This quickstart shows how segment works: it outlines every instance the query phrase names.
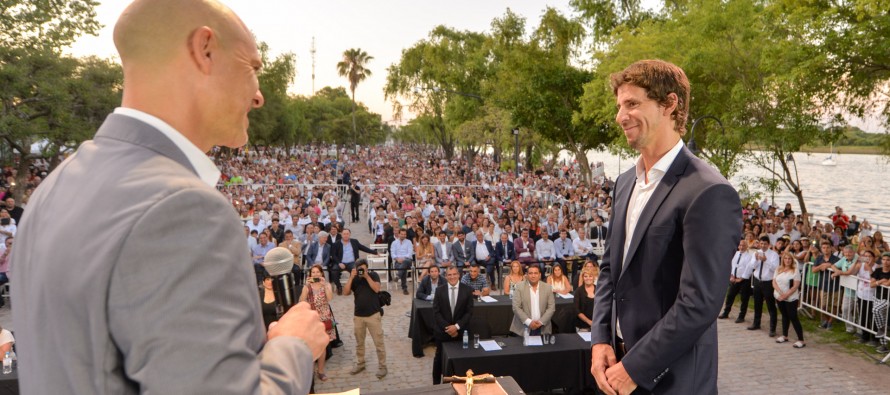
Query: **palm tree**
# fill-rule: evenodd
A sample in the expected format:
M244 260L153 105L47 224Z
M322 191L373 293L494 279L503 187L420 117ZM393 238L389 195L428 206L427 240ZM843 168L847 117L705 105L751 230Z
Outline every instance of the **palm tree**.
M355 91L358 84L366 78L372 75L372 72L365 66L374 58L359 48L354 48L344 51L342 61L338 62L337 66L339 75L345 77L349 80L352 97L352 109L353 139L357 138L355 114L356 105L355 98Z

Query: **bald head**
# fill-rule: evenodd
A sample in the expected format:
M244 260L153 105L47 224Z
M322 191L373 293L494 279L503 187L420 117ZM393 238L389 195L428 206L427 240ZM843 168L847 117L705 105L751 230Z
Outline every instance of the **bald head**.
M120 55L124 73L124 82L122 107L134 109L156 117L170 125L205 153L214 146L241 147L247 142L248 112L263 105L263 98L259 90L257 73L262 63L254 38L243 23L231 10L214 0L136 0L123 12L114 29L114 40Z
M207 27L214 31L220 44L224 45L232 40L243 39L246 29L238 17L227 7L213 0L135 0L122 14L114 27L114 41L124 66L154 66L166 64L178 56L188 53L188 41L198 28Z

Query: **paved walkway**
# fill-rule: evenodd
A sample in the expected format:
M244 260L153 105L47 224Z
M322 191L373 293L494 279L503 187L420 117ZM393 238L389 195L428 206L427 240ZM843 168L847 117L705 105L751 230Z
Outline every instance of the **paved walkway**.
M751 332L744 329L750 322L738 325L729 320L719 320L720 351L718 387L721 393L734 394L755 394L772 393L797 394L887 394L886 377L890 377L890 367L877 365L862 354L853 354L835 344L822 344L810 335L806 349L795 349L788 343L776 344L765 330ZM326 383L316 382L317 393L338 392L360 387L364 393L417 387L431 384L432 361L435 349L432 345L426 347L423 359L412 357L410 340L407 336L409 320L404 314L410 310L412 296L403 296L394 283L388 288L393 295L392 305L385 308L384 328L389 374L381 381L375 377L377 361L372 340L369 335L366 340L367 370L355 376L348 374L354 362L354 337L352 327L353 297L335 297L332 304L344 346L334 350L334 356L327 363L326 372L330 379ZM367 244L370 239L366 223L348 225L357 239ZM14 328L8 306L0 309L0 326Z

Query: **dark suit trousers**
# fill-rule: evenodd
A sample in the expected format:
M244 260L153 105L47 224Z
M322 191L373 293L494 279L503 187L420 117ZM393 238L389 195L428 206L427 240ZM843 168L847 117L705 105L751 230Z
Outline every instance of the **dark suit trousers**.
M755 278L752 281L754 285L753 291L754 301L754 313L753 326L760 326L761 322L762 310L765 301L770 317L770 331L775 331L777 326L777 311L776 302L773 293L772 281L760 281Z
M741 301L740 312L738 317L743 319L747 312L750 297L752 294L751 283L751 279L745 279L740 282L730 284L727 294L724 309L722 315L728 316L731 311L732 306L735 300L736 296L741 295Z

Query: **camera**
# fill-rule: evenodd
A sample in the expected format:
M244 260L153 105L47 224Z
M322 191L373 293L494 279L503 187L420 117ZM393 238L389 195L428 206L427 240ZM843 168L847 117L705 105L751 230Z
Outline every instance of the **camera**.
M3 218L1 219L0 220L0 225L5 226L6 226L10 225L11 221L11 219L9 218Z
M364 268L360 268L358 269L357 270L357 275L362 276L365 274L365 270Z
M309 280L312 282L317 283L321 282L321 278L315 277L314 277Z

